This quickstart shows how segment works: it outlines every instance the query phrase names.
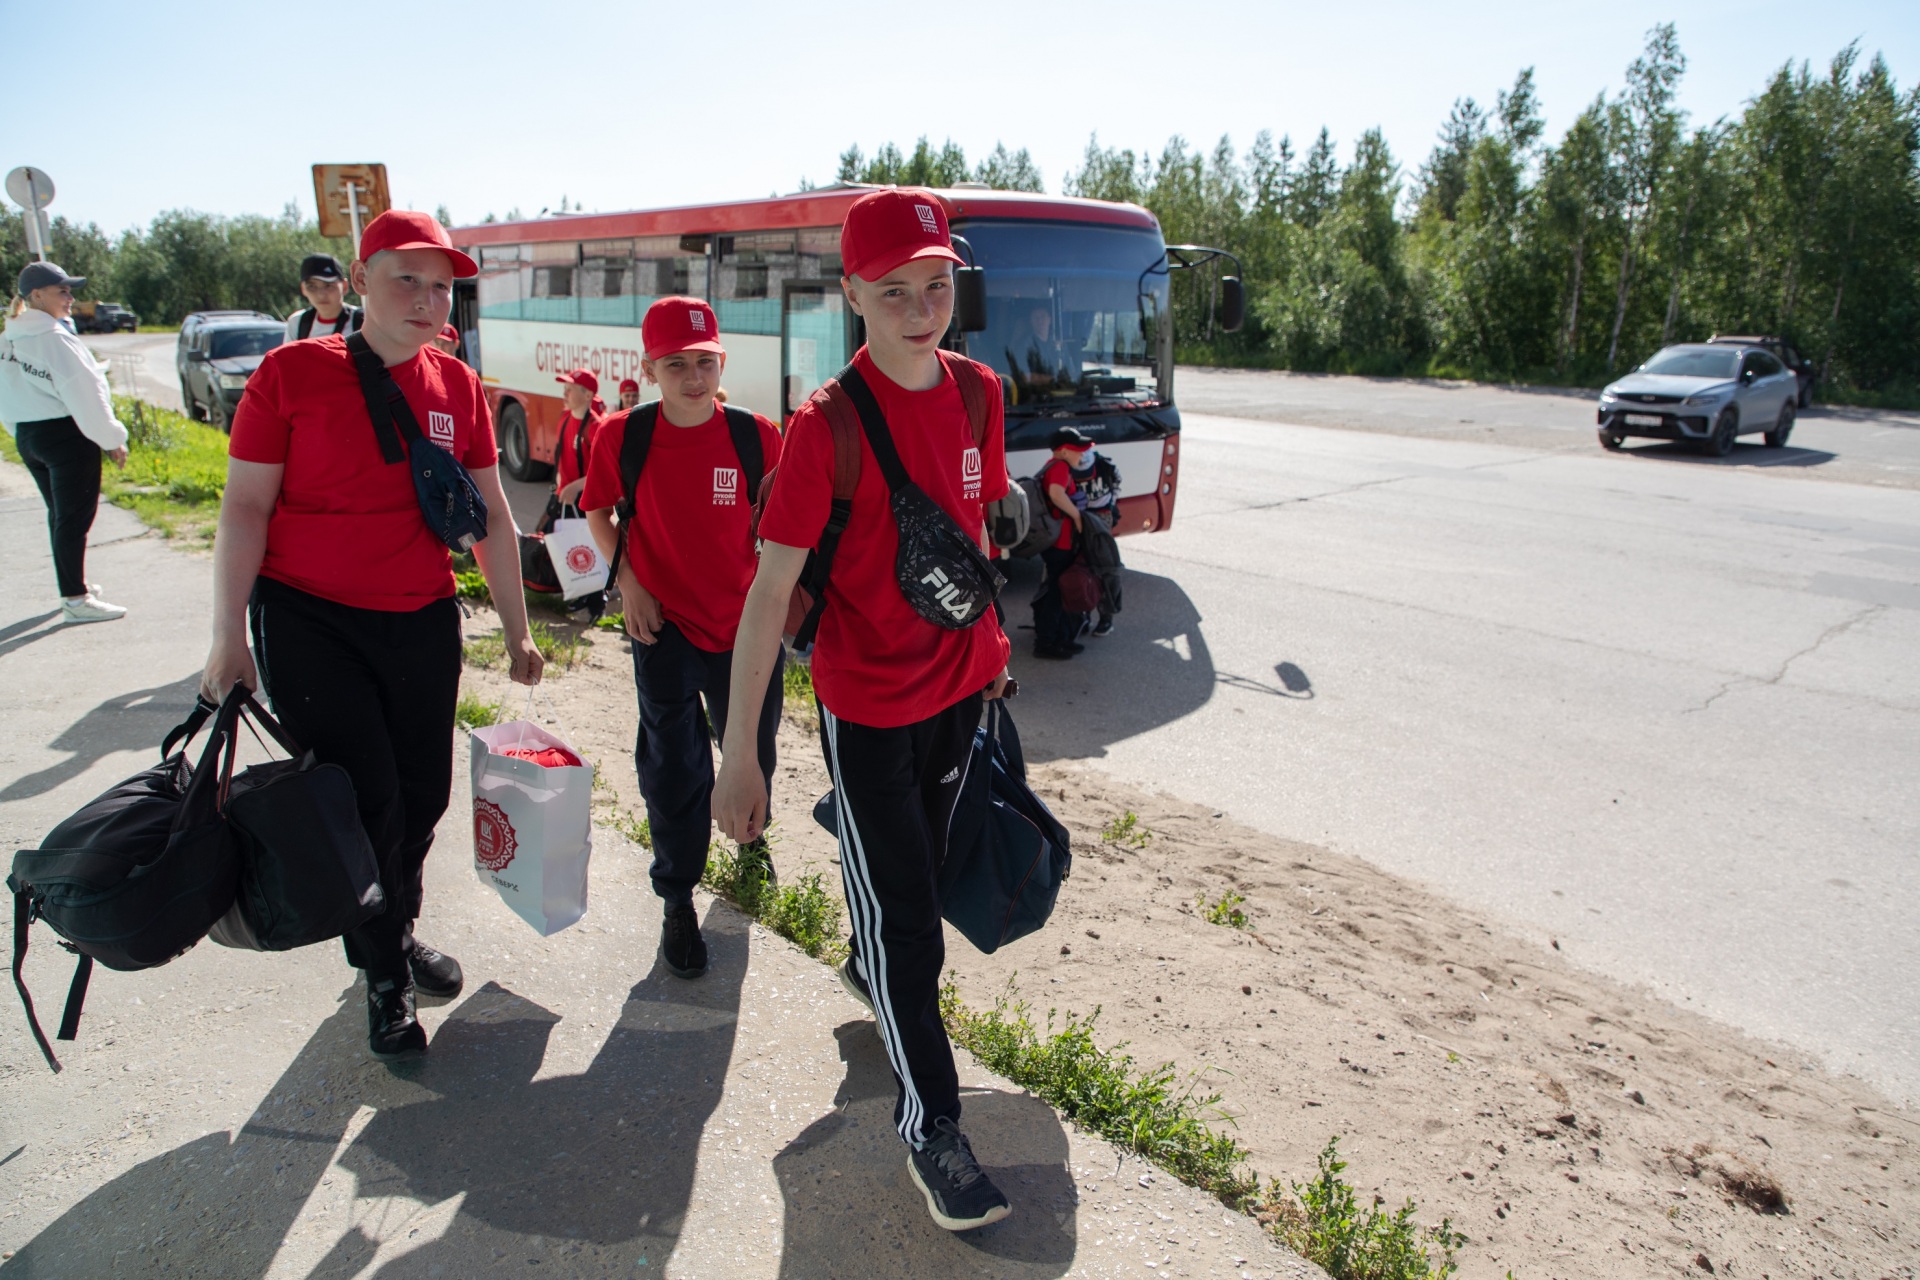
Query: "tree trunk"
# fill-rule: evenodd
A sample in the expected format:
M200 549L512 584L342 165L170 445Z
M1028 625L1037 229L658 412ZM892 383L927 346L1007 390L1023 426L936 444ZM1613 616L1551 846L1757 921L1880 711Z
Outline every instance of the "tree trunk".
M1676 262L1663 329L1662 347L1671 343L1677 316L1677 307L1686 261L1686 245L1691 216L1697 197L1697 190L1690 190L1687 203L1684 210L1676 252Z
M1629 220L1625 245L1623 249L1617 293L1615 316L1613 322L1606 367L1609 374L1614 370L1630 285L1634 251L1634 224Z
M1585 227L1583 223L1576 238L1571 295L1560 360L1560 372L1564 372L1571 355L1576 332L1580 300L1583 284Z

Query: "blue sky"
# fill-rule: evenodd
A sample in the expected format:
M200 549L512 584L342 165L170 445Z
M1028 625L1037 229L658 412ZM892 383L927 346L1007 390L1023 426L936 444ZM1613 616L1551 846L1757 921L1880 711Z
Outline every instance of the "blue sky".
M47 92L16 74L0 169L31 162L51 172L60 190L53 211L116 231L178 206L224 213L275 212L291 200L310 212L314 161L384 161L400 205L448 208L459 222L573 201L601 211L753 197L830 179L845 145L952 138L976 158L999 141L1031 149L1053 191L1096 131L1103 143L1156 151L1174 133L1208 148L1224 132L1243 148L1262 127L1290 135L1302 151L1324 123L1346 157L1361 130L1378 124L1406 170L1418 167L1456 96L1490 103L1521 67L1533 65L1553 139L1599 91L1614 91L1654 22L1674 20L1690 64L1680 99L1699 123L1736 111L1785 60L1811 59L1819 69L1849 40L1884 54L1903 89L1920 76L1920 10L1908 3L1480 3L1149 3L777 4L748 0L676 8L586 0L436 5L179 4L99 1L32 6L38 48L70 51L68 88ZM27 0L0 0L18 31Z

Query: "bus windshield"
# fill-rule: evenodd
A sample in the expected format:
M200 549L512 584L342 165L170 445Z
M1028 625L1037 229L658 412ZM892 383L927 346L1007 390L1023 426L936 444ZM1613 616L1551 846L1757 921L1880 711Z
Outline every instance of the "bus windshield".
M967 335L967 354L995 368L1007 381L1009 404L1016 412L1159 402L1158 376L1150 327L1166 310L1167 276L1142 274L1164 254L1161 236L1152 230L1080 224L970 221L954 228L972 245L978 265L985 269L988 325L984 331Z

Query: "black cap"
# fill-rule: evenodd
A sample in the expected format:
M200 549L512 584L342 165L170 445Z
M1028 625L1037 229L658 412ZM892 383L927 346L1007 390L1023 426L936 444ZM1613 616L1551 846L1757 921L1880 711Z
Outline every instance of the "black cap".
M1080 448L1093 446L1094 440L1074 426L1065 425L1055 429L1049 438L1049 449L1056 449L1064 447Z
M87 278L68 275L59 265L49 262L34 262L28 264L20 273L17 283L17 291L20 296L27 297L36 289L50 286L67 285L76 290L85 285Z
M300 271L300 281L316 278L331 280L344 280L346 276L338 260L330 254L310 254L303 259Z

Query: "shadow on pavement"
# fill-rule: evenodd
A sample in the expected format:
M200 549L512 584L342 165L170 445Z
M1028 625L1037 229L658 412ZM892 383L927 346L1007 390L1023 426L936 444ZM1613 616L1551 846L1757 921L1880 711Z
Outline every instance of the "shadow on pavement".
M48 744L49 748L70 753L67 759L14 780L0 791L0 803L40 796L83 774L106 755L129 750L149 750L156 754L168 731L180 723L193 708L201 673L195 672L170 684L110 697L80 717Z
M1662 441L1636 447L1631 444L1621 450L1621 454L1646 460L1674 461L1709 466L1756 467L1818 467L1834 461L1839 456L1832 452L1789 445L1779 448L1741 442L1726 457L1716 457L1699 453L1688 443Z
M1030 600L1039 581L1038 560L1017 562L1005 572L1010 580L1000 596L1007 612L1006 628L1013 645L1012 669L1020 684L1020 694L1010 706L1029 760L1038 762L1065 757L1104 757L1108 746L1184 717L1209 701L1219 683L1197 609L1180 585L1170 578L1131 569L1124 570L1124 606L1111 637L1081 639L1086 651L1065 662L1034 658Z
M633 988L616 1026L584 1074L536 1079L556 1015L494 983L471 993L438 1029L428 1058L387 1069L365 1059L363 1004L357 983L299 1054L237 1136L213 1133L143 1163L87 1197L31 1241L0 1272L27 1277L123 1277L174 1274L254 1280L265 1275L289 1234L341 1232L306 1276L463 1277L547 1262L550 1274L658 1274L679 1236L691 1192L702 1131L722 1096L734 1043L749 946L743 917L721 907L707 916L710 971L700 982L682 982L658 968ZM338 1166L357 1175L358 1208L399 1253L366 1274L381 1243L358 1222L342 1222L346 1187L326 1192L324 1178L363 1103L377 1112L339 1155ZM458 1195L462 1203L436 1238L409 1244L408 1223L420 1210L367 1207L368 1198L405 1197L436 1206Z
M983 1166L1014 1204L1014 1214L995 1225L956 1235L934 1228L928 1220L924 1197L908 1175L906 1151L891 1121L896 1088L873 1022L863 1019L842 1024L834 1032L846 1070L832 1112L815 1121L773 1159L785 1206L781 1277L796 1280L849 1280L859 1277L990 1275L1016 1277L1055 1277L1067 1272L1075 1255L1075 1197L1066 1136L1053 1110L1035 1098L992 1090L964 1091L962 1124Z
M0 629L0 658L61 630L60 626L42 626L61 618L61 609L52 609L37 615L23 619Z

